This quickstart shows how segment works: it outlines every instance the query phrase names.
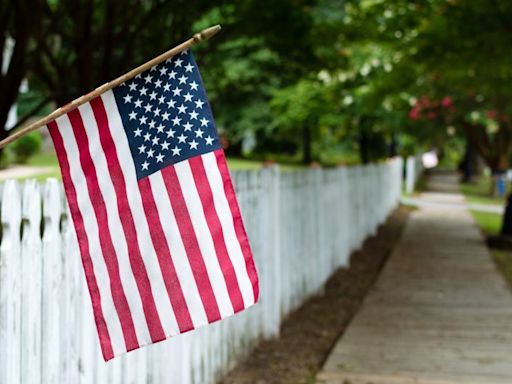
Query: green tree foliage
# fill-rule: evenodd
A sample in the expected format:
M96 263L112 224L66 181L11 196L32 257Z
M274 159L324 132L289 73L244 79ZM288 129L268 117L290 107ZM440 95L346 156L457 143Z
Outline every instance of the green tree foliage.
M23 136L10 145L9 148L14 153L15 159L17 163L22 164L26 162L30 157L38 152L41 148L43 141L40 132L32 132Z
M212 40L194 48L206 85L219 128L232 154L240 154L242 140L247 137L257 138L256 150L301 154L304 161L321 159L323 154L342 143L353 142L359 147L359 157L364 162L400 153L409 154L421 148L440 147L453 136L467 136L493 169L506 168L510 157L511 133L509 92L512 63L509 52L512 6L507 0L291 0L197 1L131 0L121 2L112 0L70 1L47 0L40 2L37 35L28 35L25 49L36 48L38 53L24 64L20 73L28 74L31 88L59 104L63 104L147 60L208 25L220 23L225 29ZM9 7L10 33L15 35L13 7ZM447 96L451 102L450 108L441 107Z
M512 129L511 120L510 86L512 79L512 57L510 53L510 40L512 36L512 2L501 0L486 1L482 0L432 1L427 2L429 10L424 16L417 37L411 45L409 58L419 69L417 92L440 101L448 96L453 100L453 110L443 114L444 119L459 129L469 140L491 169L496 171L508 169L512 148ZM439 119L432 119L433 123L439 123Z
M35 75L32 85L40 87L44 92L48 92L57 104L62 105L77 97L122 74L162 52L172 47L175 43L191 36L193 22L214 5L210 1L202 0L191 1L177 0L173 1L159 0L129 0L125 1L107 0L80 0L76 1L46 1L41 26L44 33L36 35L38 55L32 66L32 70Z
M313 143L319 142L322 136L328 134L327 128L329 123L328 119L331 112L326 86L317 80L305 79L301 79L300 81L291 86L275 91L272 99L270 105L274 113L273 126L277 129L273 132L277 139L283 141L290 140L295 147L302 149L302 161L307 164L314 160L318 160L318 153L313 153Z
M267 145L277 141L273 127L273 115L269 105L275 90L288 87L307 75L317 64L314 53L314 45L310 37L313 23L312 0L265 0L237 2L215 7L201 18L195 25L195 29L200 29L213 24L222 24L225 31L206 45L199 46L196 50L218 125L222 133L229 141L229 152L236 154L241 152L241 140L249 134L258 137L260 143Z

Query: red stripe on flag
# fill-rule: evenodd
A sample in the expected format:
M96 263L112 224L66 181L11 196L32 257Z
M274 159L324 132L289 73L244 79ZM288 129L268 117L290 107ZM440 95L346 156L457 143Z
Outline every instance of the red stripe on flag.
M161 170L162 175L181 236L194 276L209 323L213 322L221 318L219 310L208 275L189 213L187 208L176 172L174 166L169 166Z
M103 356L105 360L111 360L114 356L111 341L106 324L101 303L101 296L98 287L90 254L88 240L84 225L83 218L78 205L75 187L71 179L69 162L68 162L62 137L55 121L47 124L55 147L63 178L63 182L67 197L68 202L76 231L78 243L80 250L82 262L85 273L88 286L90 292L94 316L100 341Z
M190 315L176 271L167 241L153 196L152 188L148 176L138 181L145 213L148 224L151 229L150 233L157 255L159 261L165 284L174 313L181 333L188 331L194 328Z
M207 177L201 156L197 156L189 159L190 166L201 202L207 223L212 236L216 253L227 287L231 302L235 313L244 309L244 304L237 278L226 245L223 230L217 213L215 208L212 191Z
M98 225L99 238L110 280L111 289L114 303L119 317L127 350L135 349L139 347L130 310L122 285L120 277L119 266L108 225L107 213L104 200L101 193L96 173L89 149L89 142L81 116L77 108L68 114L71 123L78 147L81 166L86 179L88 191L95 214Z
M157 310L152 291L150 281L141 254L132 213L128 201L125 181L115 148L115 144L110 133L107 115L105 109L102 99L99 97L94 99L90 102L98 128L100 140L106 158L111 179L116 193L118 209L126 240L131 268L133 272L142 302L146 320L152 341L156 342L166 338Z
M234 189L229 172L223 150L219 149L214 152L217 160L217 164L222 177L226 196L231 210L234 222L235 231L243 253L247 270L253 289L254 297L254 301L257 302L259 295L258 277L252 256L252 254L245 229Z

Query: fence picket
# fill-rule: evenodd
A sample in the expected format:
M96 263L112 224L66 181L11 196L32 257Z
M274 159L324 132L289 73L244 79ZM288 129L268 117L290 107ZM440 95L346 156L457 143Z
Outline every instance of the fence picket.
M61 190L59 184L56 179L48 179L44 187L43 204L44 231L43 236L43 280L42 295L43 299L42 310L42 383L47 384L59 382L60 376L60 329L67 329L60 315L61 310L62 284L62 271L60 222L62 209Z
M41 269L42 265L41 244L41 196L39 184L34 180L25 181L23 189L22 206L22 228L21 257L22 305L21 342L22 347L21 362L22 366L31 368L21 370L21 382L25 384L31 383L35 384L41 382L41 328L42 290L42 276Z
M2 237L0 248L0 383L16 384L21 382L21 374L20 370L21 364L21 335L20 331L21 323L21 293L20 280L21 276L20 245L21 205L19 189L17 182L10 180L5 183L2 195L1 213Z
M63 213L61 222L62 242L62 255L64 274L63 283L64 285L63 290L65 305L65 313L63 317L67 326L60 332L64 332L64 337L61 344L61 354L69 357L63 360L63 369L61 382L66 383L79 383L79 357L80 352L79 345L80 323L80 292L82 277L81 273L82 271L80 257L77 252L78 248L75 231L67 203L63 202Z

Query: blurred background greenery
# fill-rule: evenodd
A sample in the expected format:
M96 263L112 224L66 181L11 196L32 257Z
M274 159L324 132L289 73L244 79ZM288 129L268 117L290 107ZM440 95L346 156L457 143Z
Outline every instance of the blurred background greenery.
M17 127L37 116L43 115L127 71L210 25L221 23L224 30L210 41L194 48L223 142L234 167L250 167L263 162L278 162L292 166L314 162L329 165L376 161L397 155L408 155L435 148L444 166L462 168L469 180L478 168L478 159L495 174L509 169L512 144L511 108L512 60L510 45L512 34L512 2L505 0L227 0L129 0L23 1L2 2L0 6L2 73L0 77L0 127L6 126L10 109L17 104ZM2 152L3 165L13 162L50 163L53 158L45 152L37 155L42 141L35 134ZM2 129L0 139L11 131Z

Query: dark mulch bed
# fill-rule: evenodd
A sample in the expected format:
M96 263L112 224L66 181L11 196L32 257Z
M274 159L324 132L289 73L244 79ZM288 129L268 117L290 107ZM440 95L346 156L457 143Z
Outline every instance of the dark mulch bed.
M401 206L388 218L387 222L380 227L377 235L367 240L361 250L353 253L351 257L350 268L340 269L333 274L327 283L323 294L310 299L288 317L282 325L280 337L275 339L263 341L254 351L222 380L221 384L288 384L313 383L316 374L336 341L343 333L348 324L360 306L364 298L371 288L400 235L410 210Z

